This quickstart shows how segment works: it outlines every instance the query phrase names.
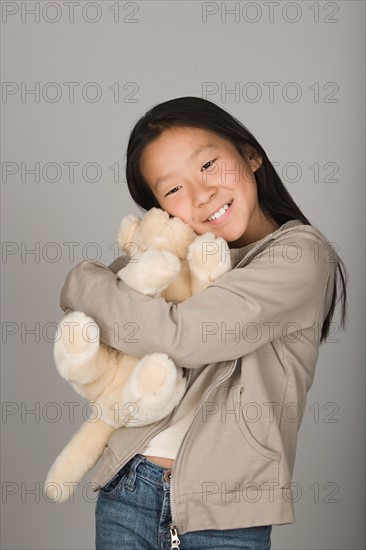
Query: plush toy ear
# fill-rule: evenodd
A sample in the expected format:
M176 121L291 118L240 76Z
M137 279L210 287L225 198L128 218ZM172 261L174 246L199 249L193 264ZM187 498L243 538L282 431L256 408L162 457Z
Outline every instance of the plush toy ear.
M127 246L131 241L133 235L139 226L141 221L137 216L131 214L123 218L120 225L117 239L121 250L127 250Z

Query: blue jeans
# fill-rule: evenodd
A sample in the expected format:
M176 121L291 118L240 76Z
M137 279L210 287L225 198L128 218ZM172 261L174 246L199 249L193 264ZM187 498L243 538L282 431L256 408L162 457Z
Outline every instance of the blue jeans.
M137 454L103 487L99 491L96 506L96 550L171 550L171 533L169 526L171 519L169 470L149 460L141 454ZM224 530L200 530L178 535L180 541L179 550L200 550L204 549L219 550L230 549L255 550L269 550L271 546L270 538L272 525Z

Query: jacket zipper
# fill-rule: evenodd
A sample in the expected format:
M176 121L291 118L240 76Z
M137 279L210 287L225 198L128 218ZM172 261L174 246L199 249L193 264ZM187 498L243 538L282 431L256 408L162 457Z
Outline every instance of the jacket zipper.
M235 269L239 267L243 262L248 260L252 256L253 256L256 251L268 241L272 239L275 232L268 235L258 244L251 250L247 253L247 255L242 258L234 268Z
M211 386L207 393L205 398L199 405L196 410L188 427L182 439L176 455L178 457L180 449L187 434L192 425L195 418L198 412L209 396L213 389L229 378L231 376L235 369L238 359L235 359L227 374L217 382ZM172 521L169 525L171 532L171 538L173 535L172 530L177 532L177 528L175 522L174 508L173 493L173 482L174 478L173 473L176 463L176 459L173 464L171 475L170 488L170 501ZM172 544L171 549L175 548Z
M170 533L171 541L171 550L179 550L180 542L180 541L176 527L175 527L173 523L169 524Z

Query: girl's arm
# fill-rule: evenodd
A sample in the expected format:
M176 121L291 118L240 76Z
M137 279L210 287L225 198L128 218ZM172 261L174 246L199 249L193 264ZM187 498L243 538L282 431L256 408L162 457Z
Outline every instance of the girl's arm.
M143 295L130 288L102 263L84 261L76 265L68 275L61 293L60 303L65 307L81 311L95 319L101 329L101 340L119 350L138 357L155 352L167 353L176 364L182 367L194 368L213 362L235 359L250 353L269 342L282 337L292 339L300 338L302 329L314 327L314 338L319 342L322 323L329 309L333 288L336 264L323 240L311 232L291 236L279 237L245 267L234 269L221 277L200 293L179 304Z

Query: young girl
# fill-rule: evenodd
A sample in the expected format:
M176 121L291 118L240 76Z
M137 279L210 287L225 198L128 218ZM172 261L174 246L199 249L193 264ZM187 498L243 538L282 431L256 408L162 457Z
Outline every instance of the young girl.
M234 268L203 291L178 305L139 294L115 276L130 258L118 258L109 268L99 262L81 262L70 272L61 293L61 309L82 310L99 324L104 342L135 357L155 352L167 353L175 363L185 369L186 391L180 403L168 417L148 426L133 426L113 432L95 480L99 489L96 511L96 550L134 549L269 549L272 525L294 523L292 482L297 434L305 409L307 393L312 384L320 343L326 340L337 302L342 299L341 327L345 327L347 271L324 237L306 218L287 191L260 144L238 120L210 101L194 97L182 97L159 104L147 112L136 124L130 136L127 153L127 183L133 199L144 211L156 206L188 223L198 235L209 232L228 241Z

